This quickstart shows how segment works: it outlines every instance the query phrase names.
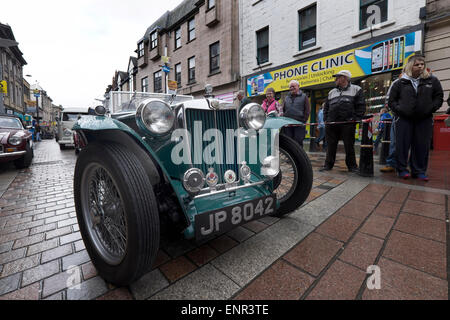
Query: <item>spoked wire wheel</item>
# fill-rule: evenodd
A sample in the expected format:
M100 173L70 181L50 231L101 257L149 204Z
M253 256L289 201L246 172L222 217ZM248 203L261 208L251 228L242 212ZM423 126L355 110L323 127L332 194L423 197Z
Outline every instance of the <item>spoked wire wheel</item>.
M281 203L290 198L294 192L299 179L297 166L291 156L284 150L280 148L280 171L278 185L274 192L277 194L277 197L280 202Z
M84 219L86 226L95 249L105 262L111 265L118 265L123 259L126 253L128 235L127 226L127 222L122 199L117 187L117 183L113 179L106 169L97 164L90 164L85 170L81 181L84 194L81 195Z

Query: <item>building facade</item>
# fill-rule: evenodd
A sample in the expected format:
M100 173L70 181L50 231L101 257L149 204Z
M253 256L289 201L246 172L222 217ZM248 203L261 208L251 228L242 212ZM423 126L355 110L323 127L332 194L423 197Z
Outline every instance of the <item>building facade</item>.
M0 46L0 81L2 80L6 81L8 90L7 94L3 94L3 106L6 113L13 114L24 114L25 110L23 86L23 66L27 64L22 53L17 46L5 47ZM0 22L0 38L15 41L14 35L12 29L9 25L1 24Z
M428 67L432 70L433 74L440 80L444 90L444 98L445 102L439 112L445 112L449 106L447 104L447 99L450 93L450 0L427 0L427 7L425 41L425 55Z
M247 95L257 102L261 102L268 87L274 88L282 102L288 92L290 80L299 80L301 89L309 95L312 107L311 119L314 123L317 110L326 98L330 89L334 87L333 75L345 68L353 73L353 82L363 87L369 112L377 112L383 106L387 90L392 82L399 74L408 57L423 50L423 40L424 26L421 14L426 4L426 0L343 0L338 2L321 0L305 0L301 1L289 0L241 0L240 7L241 76L245 84Z
M199 96L203 96L206 83L214 86L214 94L221 98L232 101L234 93L239 89L239 11L238 0L186 0L173 10L167 12L148 28L143 38L139 40L136 52L138 70L135 85L136 91L151 92L167 92L167 86L168 80L177 82L178 94Z

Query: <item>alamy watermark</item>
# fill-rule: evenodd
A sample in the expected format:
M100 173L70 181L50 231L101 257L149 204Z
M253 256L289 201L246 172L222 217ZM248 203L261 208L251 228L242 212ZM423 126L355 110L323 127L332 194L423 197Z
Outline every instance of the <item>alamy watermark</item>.
M381 288L381 271L380 267L375 265L370 265L367 269L366 273L371 275L367 278L366 284L368 289L371 290L380 290Z

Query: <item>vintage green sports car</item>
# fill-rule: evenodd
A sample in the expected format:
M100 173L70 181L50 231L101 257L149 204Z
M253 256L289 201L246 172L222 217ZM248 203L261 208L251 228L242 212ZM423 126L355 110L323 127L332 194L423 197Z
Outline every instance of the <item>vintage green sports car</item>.
M251 102L239 111L234 105L208 96L199 100L186 96L124 92L111 92L106 106L96 107L96 116L81 117L73 127L83 146L76 163L74 178L75 205L81 234L88 252L101 277L116 285L128 285L151 269L159 248L161 226L167 226L185 237L200 242L208 241L236 227L268 215L279 217L294 210L304 203L310 193L313 177L311 164L304 150L293 140L279 133L282 128L289 125L302 125L296 121L274 115L266 116L260 105Z

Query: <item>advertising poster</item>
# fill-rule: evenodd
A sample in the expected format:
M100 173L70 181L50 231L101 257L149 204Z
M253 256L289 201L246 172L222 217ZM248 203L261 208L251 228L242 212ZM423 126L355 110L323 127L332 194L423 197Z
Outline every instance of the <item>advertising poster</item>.
M291 66L260 75L252 77L247 80L247 95L250 97L264 94L268 87L274 88L276 92L285 91L289 90L289 82L292 80L298 80L301 88L309 87L322 84L334 82L333 75L342 70L348 70L352 73L353 78L357 78L379 73L402 69L408 58L418 51L421 51L422 39L422 31L418 31L388 39L369 45L345 51L332 55L313 60L300 64Z

